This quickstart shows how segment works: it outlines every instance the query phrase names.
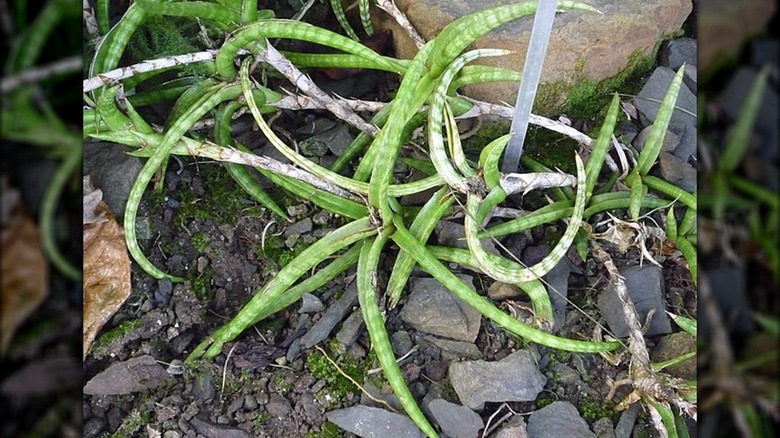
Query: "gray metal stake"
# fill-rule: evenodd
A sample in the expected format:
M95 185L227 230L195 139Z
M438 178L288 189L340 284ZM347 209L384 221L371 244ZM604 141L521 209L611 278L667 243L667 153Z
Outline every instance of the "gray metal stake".
M520 158L522 154L524 142L545 56L557 6L557 0L539 0L532 30L528 49L522 74L510 131L512 135L507 145L502 165L502 172L506 173L517 172Z

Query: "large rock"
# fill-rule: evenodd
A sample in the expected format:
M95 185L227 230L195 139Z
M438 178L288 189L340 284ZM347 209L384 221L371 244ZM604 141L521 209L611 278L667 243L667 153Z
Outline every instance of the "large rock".
M457 362L451 364L449 370L450 381L461 402L470 409L479 411L483 409L486 402L500 402L531 401L535 399L546 383L546 378L538 369L533 355L526 350L520 350L497 362L487 362L482 360Z
M536 108L549 107L560 104L570 89L583 79L598 81L613 77L625 69L636 55L649 56L659 39L680 29L692 9L692 0L592 0L587 3L597 8L604 15L579 11L570 11L556 16L540 81L548 86L540 86ZM483 9L513 3L509 0L454 1L449 0L396 0L397 7L406 14L412 24L426 41L433 39L448 24L457 18ZM513 54L497 58L487 58L478 62L522 71L534 16L526 16L495 30L475 42L474 48L495 48L513 50ZM514 104L518 83L493 83L467 87L466 94L478 99ZM377 27L381 30L388 29L392 30L398 58L411 59L418 50L408 36L392 19L377 10Z

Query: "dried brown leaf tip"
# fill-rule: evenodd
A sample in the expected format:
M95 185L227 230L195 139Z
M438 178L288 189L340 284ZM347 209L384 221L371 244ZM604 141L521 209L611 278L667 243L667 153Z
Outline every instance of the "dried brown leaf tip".
M41 246L38 229L34 222L22 205L19 191L9 187L7 180L1 179L0 183L2 187L0 191L1 255L0 260L1 264L0 275L2 290L2 319L0 345L0 356L4 356L16 331L41 303L48 294L48 265Z
M130 274L130 261L125 242L124 232L102 198L102 192L92 186L89 176L84 177L83 261L83 292L84 296L83 313L84 318L83 331L83 353L85 358L99 331L124 303L131 291Z

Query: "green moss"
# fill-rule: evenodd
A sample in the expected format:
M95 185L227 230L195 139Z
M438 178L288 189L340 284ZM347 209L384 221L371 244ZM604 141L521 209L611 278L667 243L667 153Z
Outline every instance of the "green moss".
M574 154L578 147L578 143L571 139L555 132L535 126L529 126L525 143L525 152L529 157L551 169L559 169L568 173L576 173L576 165L574 159Z
M333 366L323 354L319 352L311 352L306 359L306 366L314 376L327 382L326 388L329 394L337 400L342 400L349 393L355 393L359 392L359 388ZM347 354L339 354L335 356L334 361L339 364L342 371L357 382L362 382L365 376L364 367L362 363L357 362Z
M555 395L548 392L544 392L537 398L536 403L536 408L539 409L549 405L557 400L557 398Z
M129 332L139 327L140 323L140 319L132 319L123 322L117 326L101 335L95 343L96 347L104 347L114 343L124 337Z
M130 438L136 436L140 429L145 425L150 424L151 418L151 411L140 412L137 410L133 410L124 420L116 432L110 436L113 438Z
M199 173L206 193L202 198L198 198L191 189L183 188L177 192L176 196L181 205L178 212L179 220L183 223L188 223L195 219L206 221L215 221L235 226L239 217L260 217L263 213L263 208L257 205L249 205L244 202L251 198L229 175L221 166L202 168Z
M211 299L213 295L212 284L213 274L210 269L206 268L202 273L191 278L192 290L197 298L202 301L207 301Z
M282 237L280 236L266 236L264 247L257 246L256 253L258 259L270 260L277 263L280 268L285 266L295 258L295 252L287 248Z
M605 417L609 418L616 413L614 408L615 404L609 401L602 405L602 403L590 397L582 397L579 402L578 407L581 416L589 423L591 423Z
M209 243L208 238L204 232L197 232L192 238L192 242L195 247L199 253L203 253L207 247Z

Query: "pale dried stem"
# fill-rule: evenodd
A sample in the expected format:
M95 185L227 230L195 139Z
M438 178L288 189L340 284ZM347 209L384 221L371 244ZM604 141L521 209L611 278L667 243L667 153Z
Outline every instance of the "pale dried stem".
M266 41L266 47L257 57L273 67L281 73L297 88L323 106L337 117L352 126L374 135L380 130L375 126L365 121L341 101L332 97L319 88L309 77L304 74L294 65L271 45L270 42Z
M416 30L403 12L400 11L393 0L377 0L377 6L388 14L404 29L419 51L425 44L424 40Z
M100 38L99 28L97 22L94 11L90 4L89 4L88 0L83 0L83 18L84 24L88 34L92 40L99 40Z
M591 240L594 255L603 263L610 277L610 280L622 305L625 321L628 328L628 334L629 338L628 349L632 357L632 367L637 366L644 371L643 376L652 371L650 360L642 331L642 327L635 307L629 296L624 279L618 270L608 253L595 241Z
M290 177L312 185L317 188L331 193L340 197L362 203L362 199L339 187L291 165L283 163L268 157L242 152L238 150L219 146L208 141L196 145L188 143L186 147L189 155L202 157L212 159L218 161L224 161L241 164L263 169Z
M36 83L56 75L71 73L78 71L82 68L82 55L61 59L48 64L31 68L13 76L3 78L0 82L0 92L6 93L23 85Z
M631 356L629 371L629 378L616 382L610 392L608 399L613 395L616 387L625 384L630 384L636 389L626 400L651 399L659 403L676 405L681 411L696 419L696 405L682 399L676 389L684 385L682 381L667 375L653 371L639 318L635 307L630 298L623 278L609 255L595 240L591 240L594 255L603 263L610 277L611 282L621 302L625 321L628 327L628 334L629 340L627 348ZM660 433L664 433L664 427L658 429Z
M150 60L129 66L118 68L98 75L83 81L83 92L89 92L102 86L113 83L117 81L129 78L137 74L193 63L213 60L217 54L217 50L208 50L208 51L192 53Z

